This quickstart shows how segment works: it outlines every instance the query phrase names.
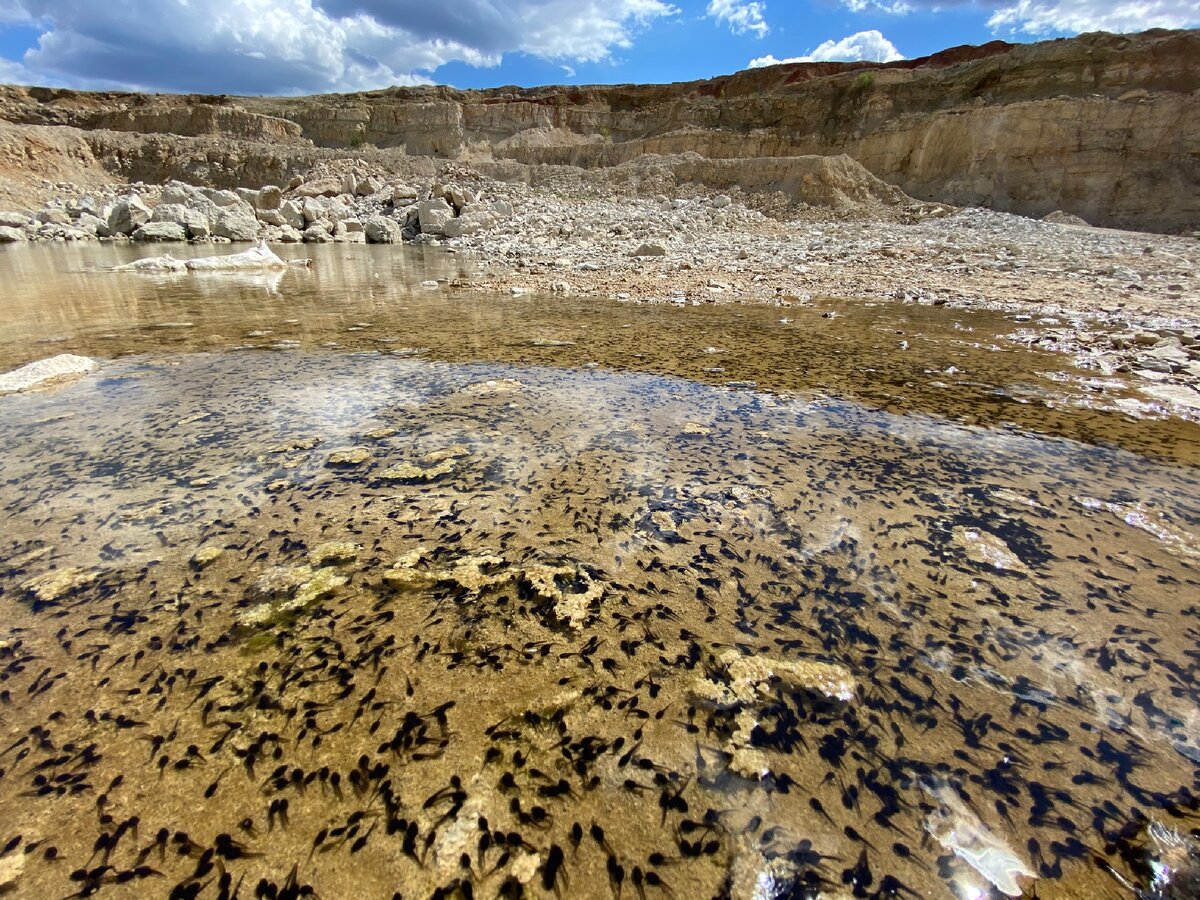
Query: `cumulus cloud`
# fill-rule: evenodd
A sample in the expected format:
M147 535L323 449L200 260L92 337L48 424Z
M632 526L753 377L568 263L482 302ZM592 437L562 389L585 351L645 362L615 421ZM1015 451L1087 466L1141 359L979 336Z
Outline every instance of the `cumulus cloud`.
M678 11L664 0L456 0L452 3L405 0L160 0L136 3L89 0L0 0L0 20L16 21L21 16L43 30L37 45L21 59L25 81L76 86L237 93L287 94L360 89L429 82L427 73L452 60L485 67L499 64L505 52L524 52L554 60L595 61L606 59L613 48L628 47L637 29Z
M1093 31L1106 31L1119 33L1139 31L1151 28L1186 28L1200 24L1200 4L1193 0L1138 0L1114 3L1101 0L1020 0L1016 3L999 8L989 19L988 24L994 30L1020 31L1031 34L1070 33Z
M840 0L844 6L854 12L882 12L901 15L920 9L937 11L948 6L971 6L992 13L987 23L993 31L1021 32L1037 35L1055 33L1080 33L1090 31L1130 32L1154 28L1185 28L1200 25L1200 2L1194 0L1063 0L925 0Z
M780 59L770 55L753 59L748 64L749 69L781 64L832 61L858 61L889 62L905 59L904 55L878 30L869 30L850 35L838 41L828 40L821 44L807 55Z
M734 34L753 34L759 38L765 37L771 30L764 17L765 3L758 0L710 0L706 10L706 16L714 19L719 23L727 23Z

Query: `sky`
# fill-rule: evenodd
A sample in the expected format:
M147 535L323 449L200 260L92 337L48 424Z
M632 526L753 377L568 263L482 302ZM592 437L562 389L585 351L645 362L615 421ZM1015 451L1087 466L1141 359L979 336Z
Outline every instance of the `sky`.
M0 0L0 82L93 89L283 95L365 90L389 86L435 83L464 88L551 84L652 83L702 79L780 60L891 60L926 55L948 47L1000 39L1025 42L1100 30L1120 32L1200 26L1200 0Z

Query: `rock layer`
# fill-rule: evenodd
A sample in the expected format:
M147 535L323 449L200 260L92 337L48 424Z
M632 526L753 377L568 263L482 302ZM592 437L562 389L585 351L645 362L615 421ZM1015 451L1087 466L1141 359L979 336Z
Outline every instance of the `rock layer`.
M669 85L515 88L463 92L445 87L397 88L358 94L281 98L105 93L14 87L0 89L0 119L13 124L0 130L0 168L41 167L50 177L83 163L123 177L157 181L174 178L226 187L279 183L328 157L362 156L384 161L417 157L451 158L493 164L528 182L539 177L507 166L567 165L606 170L646 155L697 154L708 162L694 165L696 177L722 182L749 174L768 190L790 178L787 163L760 161L846 154L879 178L920 199L993 208L1038 217L1056 210L1081 217L1091 224L1174 232L1200 227L1200 31L1152 31L1130 36L1096 34L1026 45L997 42L894 63L790 63L703 81ZM28 153L19 140L51 149L48 160ZM719 162L756 160L727 168Z

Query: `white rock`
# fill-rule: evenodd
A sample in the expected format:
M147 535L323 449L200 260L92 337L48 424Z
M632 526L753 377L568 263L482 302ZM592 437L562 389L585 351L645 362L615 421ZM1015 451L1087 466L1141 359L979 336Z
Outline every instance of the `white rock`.
M137 228L150 220L152 213L148 206L136 195L130 195L117 201L108 220L108 226L114 234L130 234Z
M13 243L22 242L27 239L25 233L22 229L10 226L6 226L0 225L0 243Z
M286 225L298 230L303 230L307 223L301 203L294 200L288 200L281 204L280 208L280 212Z
M283 192L280 187L273 185L268 185L261 188L257 193L257 200L255 204L256 208L264 211L280 209L283 201Z
M416 189L408 185L398 185L393 188L392 193L393 203L398 206L407 204L416 200L418 193Z
M418 204L418 215L421 231L426 234L445 235L445 225L454 218L454 211L444 198L436 198L435 199L423 201Z
M0 393L7 393L25 390L51 380L82 376L96 369L96 362L89 358L71 354L63 354L27 364L15 370L0 375Z
M236 207L244 204L244 202L235 192L226 190L205 190L205 194L212 203L221 208Z
M227 238L234 241L257 240L259 229L258 222L251 207L242 203L235 206L230 206L220 210L211 225L211 231L213 235Z
M401 227L396 221L383 216L371 216L362 221L362 227L365 233L367 241L371 243L399 243L401 239Z
M187 231L184 226L176 222L148 222L137 229L132 235L133 241L146 242L181 242L187 240Z

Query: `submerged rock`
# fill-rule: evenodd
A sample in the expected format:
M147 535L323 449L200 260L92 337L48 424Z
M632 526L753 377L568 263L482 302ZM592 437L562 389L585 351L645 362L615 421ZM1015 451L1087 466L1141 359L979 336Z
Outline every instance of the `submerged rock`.
M136 260L130 263L112 267L111 272L180 272L184 271L207 272L227 272L264 271L285 269L290 265L275 253L261 240L255 247L237 254L194 258L183 260L167 255ZM308 260L298 260L291 264L304 266L308 264Z
M199 569L205 568L214 562L224 554L224 549L219 547L205 547L195 552L191 558L190 562L193 567Z
M951 786L944 784L922 786L925 792L938 803L938 807L930 816L926 823L926 830L945 848L966 862L1000 891L1008 896L1021 897L1023 892L1017 878L1037 878L1036 874L970 810Z
M97 570L78 567L67 567L54 570L24 582L22 588L37 600L43 603L52 603L72 592L96 581L101 573Z
M692 692L719 707L730 708L756 703L770 695L774 684L781 684L823 695L831 699L846 701L854 699L857 683L849 670L839 664L808 660L778 660L763 656L743 655L736 650L724 650L716 659L724 670L718 679L699 679L693 683Z
M323 567L315 570L307 565L292 567L275 567L264 572L255 583L252 593L264 601L245 610L238 616L241 624L253 627L271 627L301 613L318 600L328 597L349 582L348 577L337 573L336 569Z
M309 559L313 566L320 567L328 565L349 562L357 558L360 549L359 545L352 542L341 541L343 542L326 542L318 545L309 552Z
M0 394L22 391L41 385L80 377L94 370L97 365L95 361L87 357L70 354L61 354L56 356L30 363L4 374L0 374Z
M327 456L326 464L331 467L350 467L360 465L371 458L371 453L368 449L360 447L353 447L334 451Z
M1007 544L999 537L981 529L960 527L955 529L953 533L954 541L962 547L967 558L976 564L998 570L1029 574L1028 568L1009 548Z

